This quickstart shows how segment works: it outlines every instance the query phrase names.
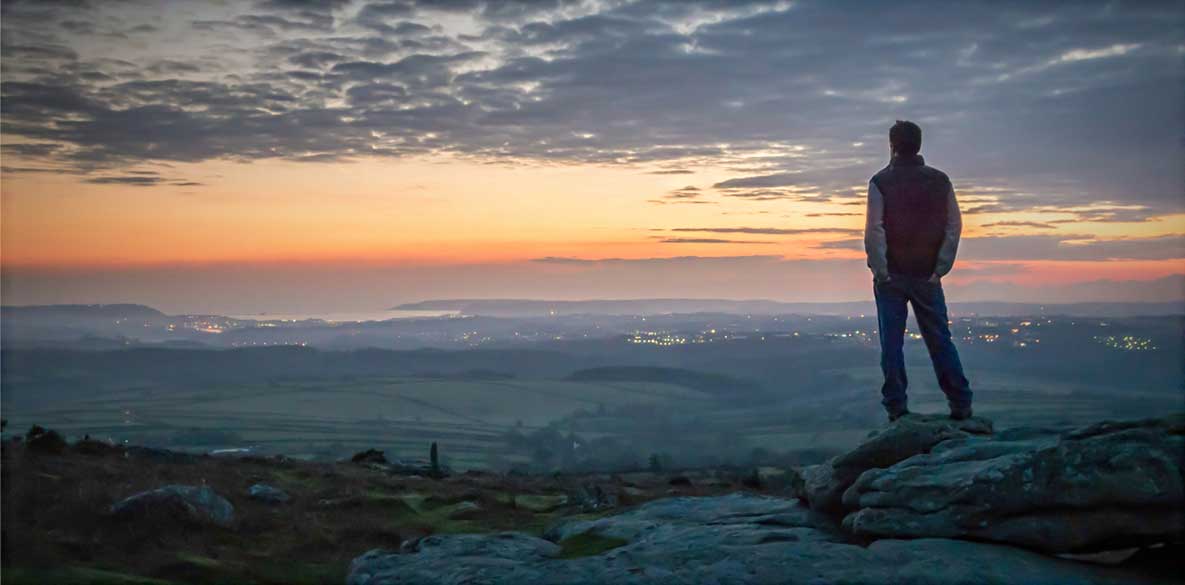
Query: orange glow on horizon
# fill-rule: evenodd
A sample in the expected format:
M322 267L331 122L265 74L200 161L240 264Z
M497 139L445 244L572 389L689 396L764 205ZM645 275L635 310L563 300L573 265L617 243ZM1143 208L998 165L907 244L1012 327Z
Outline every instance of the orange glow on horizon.
M7 173L2 178L2 264L5 269L76 271L225 264L267 266L289 265L410 266L517 263L544 257L629 259L763 255L792 260L862 260L863 207L849 203L782 200L756 201L722 196L708 187L737 174L735 170L691 165L692 175L651 175L649 167L548 164L499 165L446 157L413 159L365 159L347 163L298 163L282 161L181 163L145 167L201 186L160 185L149 187L89 184L80 175ZM966 215L964 238L1006 235L1076 235L1106 239L1143 238L1185 234L1185 214L1168 215L1143 222L1075 222L1040 228L1020 224L989 227L999 222L1049 222L1072 217L1066 210ZM1057 283L1102 279L1147 279L1185 272L1181 259L1145 261L1017 261L1025 270L1005 276L952 273L953 280L986 279ZM689 185L701 186L708 204L654 203L665 195ZM807 229L804 233L723 232L709 228ZM994 195L968 194L973 201Z

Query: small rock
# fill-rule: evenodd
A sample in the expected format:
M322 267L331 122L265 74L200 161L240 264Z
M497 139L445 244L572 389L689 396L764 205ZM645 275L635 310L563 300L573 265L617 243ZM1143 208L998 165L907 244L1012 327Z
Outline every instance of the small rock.
M465 519L472 518L484 510L482 506L476 502L470 501L463 501L456 505L449 515L449 519Z
M290 501L290 496L282 490L265 484L255 484L249 487L248 493L249 497L271 504L282 504Z

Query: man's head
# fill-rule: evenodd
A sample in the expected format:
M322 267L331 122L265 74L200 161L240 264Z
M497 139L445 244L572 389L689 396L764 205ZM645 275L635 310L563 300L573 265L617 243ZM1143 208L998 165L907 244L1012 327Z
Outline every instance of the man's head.
M890 130L889 137L891 149L894 155L909 156L915 155L919 152L921 144L922 136L920 127L915 123L908 121L897 120Z

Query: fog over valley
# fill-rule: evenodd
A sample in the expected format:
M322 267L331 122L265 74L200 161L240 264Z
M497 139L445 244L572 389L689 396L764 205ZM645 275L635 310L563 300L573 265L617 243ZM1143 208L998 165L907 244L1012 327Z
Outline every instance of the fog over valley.
M438 311L438 317L413 316L382 321L252 320L212 315L170 315L139 305L4 307L3 408L10 430L21 432L31 424L49 425L70 435L201 452L229 449L331 460L374 446L409 459L422 459L425 444L435 441L456 468L544 471L641 468L655 455L674 465L691 467L740 462L815 461L853 446L882 415L873 395L879 384L877 325L873 308L862 303L786 304L763 301L659 300L566 302L509 300L430 301L397 308L401 311ZM972 303L954 306L951 327L971 377L978 410L1006 425L1071 425L1114 415L1146 416L1181 407L1183 316L1173 304L1034 305ZM911 320L906 347L916 409L939 411L945 404L929 370L927 352Z

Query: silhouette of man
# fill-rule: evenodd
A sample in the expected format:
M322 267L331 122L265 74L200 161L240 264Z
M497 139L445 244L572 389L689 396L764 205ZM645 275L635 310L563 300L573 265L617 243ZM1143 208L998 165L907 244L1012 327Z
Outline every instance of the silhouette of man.
M889 132L891 159L888 165L872 177L869 184L865 236L868 267L872 270L883 371L882 402L891 421L909 413L906 392L908 384L903 353L904 336L908 314L907 303L911 304L940 386L947 398L951 418L961 420L971 416L972 394L949 330L947 309L940 279L953 268L961 231L961 218L952 184L946 174L925 164L920 154L921 128L913 122L897 121Z

